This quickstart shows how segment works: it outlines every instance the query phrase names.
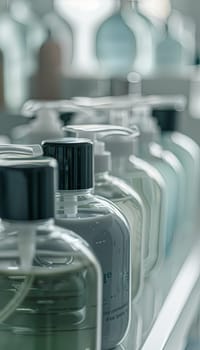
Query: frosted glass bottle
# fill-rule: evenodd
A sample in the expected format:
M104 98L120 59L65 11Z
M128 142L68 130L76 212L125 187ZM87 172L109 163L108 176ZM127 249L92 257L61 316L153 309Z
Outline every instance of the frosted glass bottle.
M3 102L2 104L8 108L14 110L19 109L26 98L27 88L26 81L26 71L25 67L26 57L25 40L23 34L23 30L22 26L11 17L10 10L10 1L2 0L0 6L0 49L1 63L0 69L1 75L0 80L3 87L3 91L1 93Z
M102 332L103 349L111 349L121 343L128 330L130 319L131 283L130 262L130 228L125 218L114 204L104 199L93 194L93 146L90 140L66 138L58 140L46 141L42 142L44 154L56 158L59 168L59 189L56 195L56 223L60 226L74 230L90 244L100 262L103 273L103 334Z
M174 9L172 9L169 15L168 20L168 25L175 38L180 42L181 42L184 49L185 61L186 64L193 65L195 61L196 41L195 24L192 18L189 17L184 15L180 12Z
M155 69L159 71L166 70L178 71L182 71L186 65L186 53L182 44L174 35L170 30L168 24L165 25L165 30L163 35L159 42L157 43L156 52L155 65Z
M134 35L132 31L126 23L122 12L124 4L124 0L117 0L117 5L115 5L115 9L114 14L107 18L101 25L97 32L96 37L96 55L99 62L102 72L109 76L113 77L124 76L132 70L134 61L136 57L136 40Z
M200 167L200 150L198 145L190 138L177 130L178 126L179 118L184 110L185 102L184 100L174 96L169 97L157 97L154 102L152 100L153 115L156 119L161 130L161 136L160 140L164 148L174 153L181 163L185 172L186 180L186 199L187 197L184 220L191 224L194 224L197 218L197 209L199 202L200 191L199 187Z
M142 74L148 74L152 71L154 64L154 54L155 50L154 45L154 41L152 33L152 27L150 23L140 11L139 4L140 6L140 0L124 0L123 12L127 23L132 30L136 39L136 58L134 62L134 70Z
M10 160L0 161L0 191L5 194L0 198L0 215L1 219L0 234L1 245L0 250L0 288L1 292L0 305L0 348L9 350L16 349L28 349L33 350L40 349L49 350L50 348L60 350L67 348L76 350L89 349L101 350L101 302L102 278L100 266L87 243L74 233L69 230L65 230L54 225L55 177L56 164L53 160L41 158L37 160L24 159L18 160L14 158Z

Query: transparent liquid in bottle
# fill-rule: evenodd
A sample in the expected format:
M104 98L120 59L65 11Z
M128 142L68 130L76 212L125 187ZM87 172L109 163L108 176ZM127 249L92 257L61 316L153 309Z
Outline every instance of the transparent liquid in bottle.
M56 232L44 228L37 232L37 237L36 250L31 270L27 274L25 270L20 268L20 261L17 242L17 234L11 231L7 239L1 232L1 239L0 258L1 262L0 271L0 318L2 313L2 309L10 302L21 289L24 294L20 301L16 303L16 309L2 322L0 321L0 348L8 350L16 349L17 350L27 349L32 350L62 350L66 349L91 350L98 349L96 336L97 332L97 304L98 286L97 275L93 264L78 249L79 245L76 238L72 238L70 245L65 238L65 233L58 234L62 231L58 227ZM74 247L74 252L70 246ZM90 291L87 286L91 286Z
M63 205L62 201L57 213L56 223L60 226L74 231L79 234L89 243L96 255L101 265L103 273L103 345L103 349L111 349L122 341L126 333L129 323L130 289L129 279L130 273L130 235L128 229L116 215L115 213L109 213L106 207L103 207L102 202L96 203L83 198L82 199L82 207L78 207L78 212L75 218L65 217ZM97 205L96 210L93 204Z

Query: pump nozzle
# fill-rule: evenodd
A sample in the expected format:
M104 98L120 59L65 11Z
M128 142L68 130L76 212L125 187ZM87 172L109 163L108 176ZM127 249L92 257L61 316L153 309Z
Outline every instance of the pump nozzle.
M114 146L111 149L115 148L115 152L117 150L120 154L124 149L124 152L131 150L130 154L132 154L133 149L133 145L135 138L139 136L139 132L137 126L131 129L119 126L115 126L107 124L101 125L76 125L72 126L64 127L64 130L68 132L70 131L76 133L76 136L86 137L91 139L94 143L95 147L94 146L95 154L95 171L97 172L106 171L110 169L110 161L111 153L105 151L105 140L107 139L108 143ZM123 143L120 137L116 139L116 136L123 137ZM111 138L111 142L109 142L108 138ZM123 136L128 136L126 138Z
M26 145L28 146L10 144L8 145L0 145L0 158L6 159L13 158L18 158L16 159L23 158L34 158L39 157L43 155L43 153L42 149L40 145Z

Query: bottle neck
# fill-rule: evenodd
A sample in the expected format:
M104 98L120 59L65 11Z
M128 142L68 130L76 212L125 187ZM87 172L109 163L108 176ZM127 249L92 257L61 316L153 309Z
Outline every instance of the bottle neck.
M84 197L84 199L89 199L89 197L93 194L94 188L90 188L90 189L79 190L75 191L57 191L56 194L56 217L61 218L73 218L77 217L78 211L78 202L80 197Z
M109 172L107 171L103 171L105 172L101 172L95 173L95 182L96 182L103 179L108 176L109 176Z
M116 175L117 174L122 174L124 173L126 168L127 168L127 163L129 158L126 154L126 156L115 157L114 155L112 158L112 173Z

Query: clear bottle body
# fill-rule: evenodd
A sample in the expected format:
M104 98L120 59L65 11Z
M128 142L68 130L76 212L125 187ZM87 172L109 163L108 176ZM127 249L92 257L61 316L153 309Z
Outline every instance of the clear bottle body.
M130 229L126 220L118 209L111 202L96 196L90 191L61 191L57 193L56 200L56 223L61 226L75 231L88 242L99 260L103 273L103 331L102 335L103 349L111 349L118 345L124 338L128 329L130 320L131 282L130 263ZM71 207L71 212L68 211Z
M167 210L166 214L167 222L166 243L165 248L165 252L167 256L171 251L173 240L176 233L181 227L182 216L184 212L185 186L185 177L183 169L179 161L171 152L163 150L159 144L153 143L152 144L140 146L139 149L139 153L140 157L147 161L155 167L161 174L164 179L166 186Z
M187 201L185 201L185 216L186 220L189 224L193 224L196 220L197 216L197 209L199 202L199 196L200 194L199 189L200 165L200 150L198 145L191 139L187 136L177 132L165 132L162 136L161 141L164 148L174 153L181 163L184 169L186 177L186 195Z
M163 250L165 239L165 198L164 183L159 173L147 163L133 156L131 157L115 157L113 154L112 159L112 172L114 176L117 176L122 179L132 187L138 194L142 201L144 208L146 221L144 245L144 269L147 275L153 268L163 255Z
M105 172L106 173L95 174L95 194L103 197L113 202L121 211L125 217L126 217L131 229L131 251L132 273L132 301L138 295L142 286L143 276L143 251L145 223L145 213L142 202L140 198L136 192L130 187L125 183L119 179L112 176Z
M101 349L101 291L102 285L101 270L99 264L86 243L73 233L54 226L53 221L44 222L10 222L2 223L0 230L0 255L1 259L0 270L0 288L1 292L0 305L0 345L2 349L26 349L36 350L41 349L47 350L52 349L64 350L64 348L86 350ZM25 257L26 249L20 250L21 243L23 248L26 240L26 248L33 252Z
M138 312L138 325L136 339L142 338L141 329L144 334L151 327L154 317L154 311L157 291L149 278L155 267L159 266L163 258L163 254L165 247L166 234L165 211L165 189L163 180L157 171L147 163L133 156L129 157L125 156L121 157L116 157L112 154L112 169L114 175L120 177L132 187L138 194L142 200L145 212L146 224L144 235L145 235L145 247L144 273L145 271L144 286L141 295L134 306ZM127 345L132 342L132 338L130 334L126 341Z

